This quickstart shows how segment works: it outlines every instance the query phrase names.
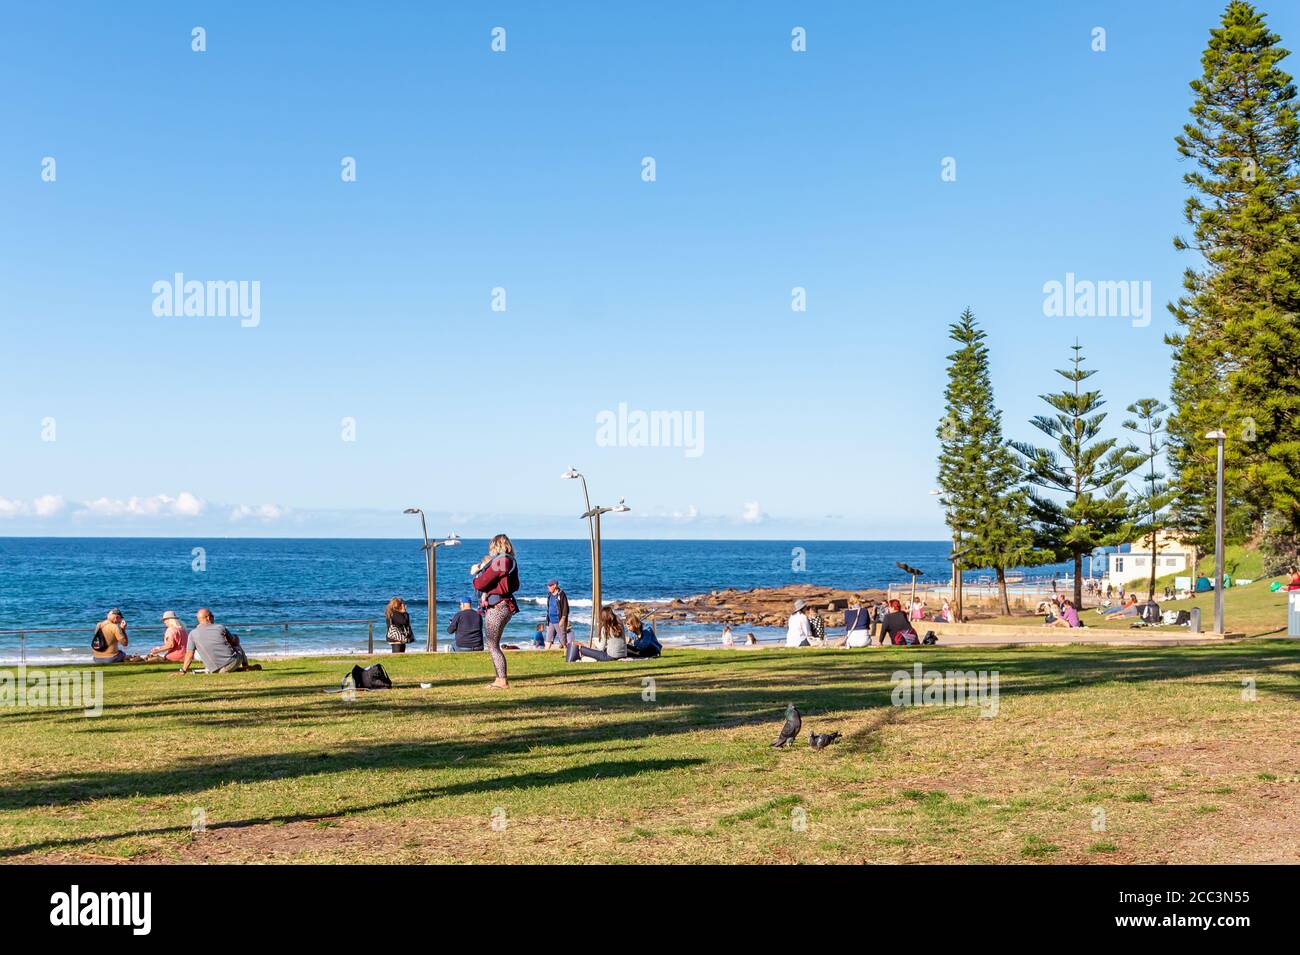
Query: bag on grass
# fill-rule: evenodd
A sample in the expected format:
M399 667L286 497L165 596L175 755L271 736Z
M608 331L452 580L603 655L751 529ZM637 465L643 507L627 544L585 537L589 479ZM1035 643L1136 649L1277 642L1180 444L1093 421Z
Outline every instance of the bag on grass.
M356 664L350 673L343 679L342 684L345 688L351 687L359 689L374 690L392 688L392 682L381 664L375 664L365 669Z
M928 631L922 641L922 645L933 645L937 644L937 637L934 631Z

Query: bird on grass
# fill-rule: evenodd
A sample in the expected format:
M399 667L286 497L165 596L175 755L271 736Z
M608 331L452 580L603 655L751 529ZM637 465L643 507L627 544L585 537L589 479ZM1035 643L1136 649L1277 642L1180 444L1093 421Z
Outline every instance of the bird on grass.
M842 737L839 732L832 732L828 734L819 734L812 731L809 738L810 746L815 750L820 750L830 745Z
M773 748L781 748L785 746L797 737L801 729L802 722L800 713L793 703L789 703L786 710L785 721L776 740L771 744Z

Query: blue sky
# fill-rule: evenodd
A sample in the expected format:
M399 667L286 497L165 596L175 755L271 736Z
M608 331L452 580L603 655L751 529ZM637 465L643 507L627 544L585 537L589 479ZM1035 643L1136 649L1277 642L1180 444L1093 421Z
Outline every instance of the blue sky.
M0 42L4 138L0 151L0 333L6 370L0 381L0 534L407 535L406 505L424 506L437 530L581 537L579 488L559 475L574 464L603 504L624 495L634 511L605 521L611 537L942 538L933 488L949 323L969 304L989 334L995 386L1009 436L1025 438L1077 335L1109 401L1115 432L1131 400L1167 394L1169 301L1190 258L1172 249L1186 192L1172 138L1184 123L1201 52L1223 3L688 4L432 5L93 4L25 5L10 12ZM1150 281L1155 315L1144 328L1125 317L1045 317L1043 284L1070 274L1096 281ZM152 285L179 272L191 280L260 282L259 320L154 315ZM698 447L644 447L598 441L597 415L681 411L703 426ZM1264 5L1285 44L1300 43L1300 10ZM807 52L791 50L792 28L806 29ZM792 311L792 288L806 288L807 311ZM343 157L356 159L356 182L341 181ZM206 29L206 52L191 50L193 27ZM943 158L956 159L956 181L941 180ZM496 26L506 29L506 52L490 49ZM1106 51L1093 51L1093 27L1105 28ZM505 288L506 311L492 310L493 288ZM56 181L42 181L44 157L55 159ZM643 181L643 157L654 157L656 181Z

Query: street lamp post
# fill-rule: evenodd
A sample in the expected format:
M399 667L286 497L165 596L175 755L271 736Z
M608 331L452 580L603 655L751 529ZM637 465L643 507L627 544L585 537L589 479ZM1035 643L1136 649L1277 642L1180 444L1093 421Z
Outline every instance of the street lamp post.
M1205 438L1216 441L1217 451L1216 484L1215 569L1214 602L1214 629L1216 633L1224 633L1224 610L1223 597L1224 575L1224 453L1226 433L1220 429L1206 433Z
M631 511L622 498L614 507L591 506L585 477L572 466L560 476L565 479L579 479L582 485L586 510L581 516L588 520L592 571L592 611L591 634L593 638L598 633L599 619L602 603L600 516L612 512L620 513Z
M592 575L593 593L592 637L596 635L599 625L599 615L602 607L601 578L601 515L605 513L624 513L631 510L621 498L616 506L595 506L581 516L590 519L594 528L593 545L594 558Z
M405 508L405 514L419 514L421 521L424 553L426 558L426 578L428 611L427 616L427 634L426 649L430 652L435 652L437 645L436 567L436 548L440 546L455 546L461 543L460 538L454 532L441 541L429 541L424 512L419 508Z

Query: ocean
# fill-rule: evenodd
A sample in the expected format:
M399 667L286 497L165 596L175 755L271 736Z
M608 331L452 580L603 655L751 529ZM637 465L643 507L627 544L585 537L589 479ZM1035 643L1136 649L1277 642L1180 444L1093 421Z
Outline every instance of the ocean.
M383 608L392 595L402 595L411 610L417 641L409 650L423 648L427 610L423 554L418 540L362 539L0 538L0 630L74 628L70 634L27 634L23 648L17 636L0 634L0 663L16 663L24 653L28 663L86 662L94 624L113 606L121 609L129 624L130 651L142 653L162 642L162 612L172 609L190 626L196 607L207 606L236 632L253 654L313 655L362 652L367 646L367 625L291 626L287 632L276 621L375 619L375 646L385 653ZM808 583L866 589L909 580L894 564L900 560L936 579L947 578L947 541L672 541L611 539L601 542L604 600L637 600L649 605L725 587L748 588ZM515 540L521 575L520 611L507 628L506 641L525 645L545 613L545 582L554 576L571 598L575 634L585 641L590 621L590 554L587 540ZM439 549L437 601L440 630L445 629L462 595L470 594L468 567L486 553L487 540L465 540L462 546ZM666 644L717 642L717 625L663 624L659 634ZM763 642L781 637L774 629L753 628Z

